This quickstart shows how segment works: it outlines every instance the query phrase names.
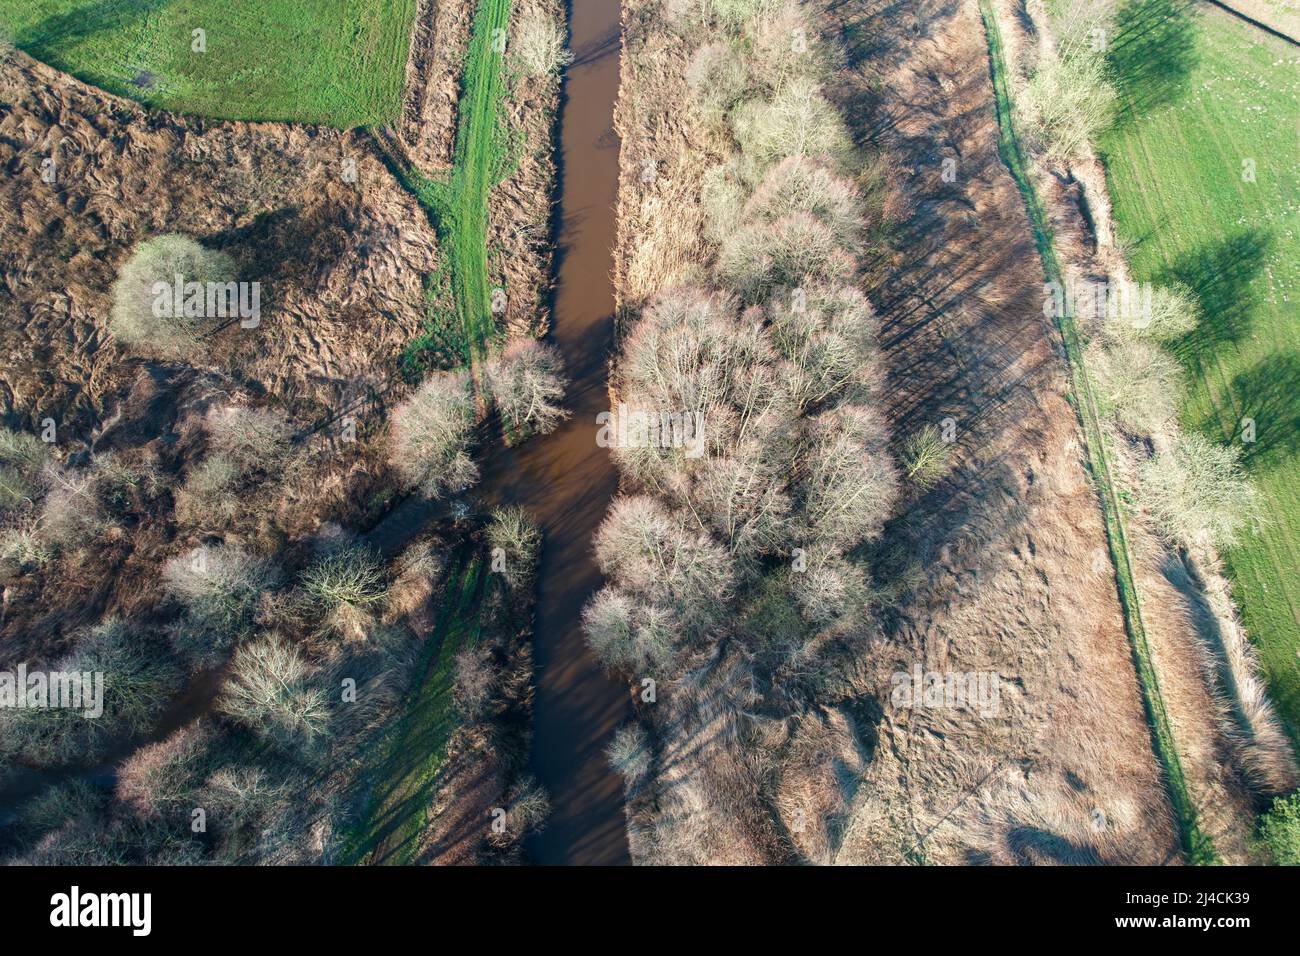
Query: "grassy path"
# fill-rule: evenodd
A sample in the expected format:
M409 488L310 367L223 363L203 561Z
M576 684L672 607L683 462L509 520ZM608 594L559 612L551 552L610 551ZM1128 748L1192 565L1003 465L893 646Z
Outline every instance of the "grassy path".
M488 200L491 190L503 173L508 153L500 109L505 91L505 39L511 12L511 0L481 0L477 9L466 56L452 173L446 182L436 181L409 169L401 171L401 177L431 215L448 261L447 268L432 280L435 287L449 288L455 313L454 348L472 368L482 358L495 329L487 257ZM418 368L425 350L435 349L449 337L450 315L432 313L424 334L407 347L405 365Z
M480 632L478 606L485 577L483 563L477 556L466 560L462 554L450 572L437 628L428 638L418 671L422 676L404 712L376 748L381 755L375 764L360 773L361 785L368 790L365 810L355 829L348 836L339 862L408 865L415 862L420 836L428 822L428 811L446 759L447 747L456 724L452 698L456 654L462 649L476 644Z
M1110 553L1115 567L1117 587L1153 740L1154 749L1164 770L1169 796L1178 822L1182 844L1189 861L1200 864L1220 862L1209 836L1200 828L1196 809L1190 796L1147 641L1138 592L1129 555L1121 503L1110 475L1102 432L1075 322L1067 310L1058 323L1073 381L1071 399L1076 408L1083 429L1090 470L1100 499ZM1021 191L1048 282L1064 283L1046 213L1027 172L1027 165L1013 126L1010 92L1000 30L990 0L979 0L986 31L999 129L999 152Z

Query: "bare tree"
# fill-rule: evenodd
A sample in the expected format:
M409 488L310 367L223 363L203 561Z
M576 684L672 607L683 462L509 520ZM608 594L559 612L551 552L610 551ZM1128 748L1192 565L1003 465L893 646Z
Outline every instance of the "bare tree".
M487 363L487 377L493 398L510 441L517 441L534 434L549 434L570 414L560 406L568 383L563 374L563 359L555 347L529 339L519 339L510 344L502 353Z
M204 423L211 446L216 453L238 467L242 473L256 469L273 470L289 455L292 428L285 414L277 408L255 408L233 405L209 410Z
M824 282L839 283L851 278L856 266L854 256L838 240L830 227L809 213L794 212L774 222L760 222L748 225L733 233L723 244L719 254L716 273L720 282L737 293L748 302L764 301L779 289L789 289Z
M476 419L472 383L467 372L437 372L429 377L409 399L394 410L390 431L390 462L409 485L433 497L462 490L478 478L477 467L468 454L468 446Z
M842 161L851 154L852 142L843 121L834 107L822 94L817 81L808 77L799 77L792 80L769 100L757 100L744 104L735 111L733 122L734 134L745 156L759 174L771 164L790 156L828 157L833 161Z
M515 505L494 509L488 531L488 540L491 547L499 550L504 562L503 573L508 584L513 588L518 588L531 581L538 562L542 537L540 529L523 508ZM494 553L493 562L494 568L497 557Z
M1106 77L1104 56L1100 53L1090 56L1080 56L1065 60L1049 54L1038 65L1019 98L1019 103L1030 137L1048 165L1059 168L1086 153L1099 134L1112 123L1117 94Z
M519 15L510 45L512 61L527 75L537 77L558 73L573 61L573 55L566 47L564 29L549 11L539 6L524 7Z
M702 530L692 530L683 516L670 513L658 499L643 495L616 498L595 536L596 559L603 572L624 590L681 615L683 626L699 630L708 626L732 591L736 575L728 552Z
M840 245L852 246L860 240L864 220L860 194L854 185L836 175L823 163L809 156L795 155L783 160L768 170L744 208L743 217L747 223L772 225L795 213L807 213L827 227Z
M893 505L897 492L897 474L887 451L885 426L873 409L858 405L844 405L816 417L812 422L808 444L801 458L805 472L800 486L810 541L819 546L834 550L847 549L878 534Z
M112 290L113 303L109 326L120 343L172 358L184 357L194 351L201 335L216 327L218 318L203 314L192 316L187 308L175 315L171 290L178 275L185 284L230 283L236 278L235 262L223 252L207 249L189 237L177 234L167 234L139 243L122 268Z
M231 674L218 706L224 713L276 746L292 750L316 743L327 734L330 714L324 689L312 685L311 678L315 669L298 650L278 635L268 635L241 648L236 654Z
M1259 520L1259 494L1240 468L1240 449L1215 443L1196 433L1179 435L1170 448L1144 463L1140 470L1140 489L1143 501L1163 531L1178 543L1190 548L1206 550L1234 545L1243 531Z
M934 484L947 468L951 454L952 444L943 440L938 429L932 424L928 424L908 439L904 446L902 454L902 462L908 480L913 481L918 487L925 489Z
M769 304L770 332L776 350L793 368L783 369L782 378L797 410L802 412L835 397L868 392L876 385L877 367L876 337L878 324L873 307L858 290L850 286L818 283L777 295Z
M1165 430L1174 422L1182 391L1182 376L1174 361L1156 345L1142 340L1122 340L1104 344L1095 341L1087 350L1086 363L1096 386L1095 392L1099 412L1114 417L1119 424L1135 435L1148 435Z

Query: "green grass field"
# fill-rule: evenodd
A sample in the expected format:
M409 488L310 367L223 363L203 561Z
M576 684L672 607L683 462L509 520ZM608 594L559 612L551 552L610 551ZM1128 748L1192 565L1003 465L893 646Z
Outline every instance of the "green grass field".
M0 0L0 26L16 45L34 57L96 86L158 107L219 118L323 123L345 128L392 122L399 115L415 0ZM192 50L192 31L205 31L206 53Z
M1244 461L1265 498L1265 523L1225 556L1246 626L1257 647L1274 697L1293 740L1300 743L1300 482L1296 481L1300 449L1300 51L1220 12L1159 0L1127 7L1110 54L1124 109L1114 129L1102 141L1118 232L1129 244L1134 277L1141 281L1181 280L1193 288L1205 312L1202 325L1174 347L1189 372L1189 391L1183 411L1184 426L1244 448ZM1243 444L1242 418L1254 419L1257 441Z

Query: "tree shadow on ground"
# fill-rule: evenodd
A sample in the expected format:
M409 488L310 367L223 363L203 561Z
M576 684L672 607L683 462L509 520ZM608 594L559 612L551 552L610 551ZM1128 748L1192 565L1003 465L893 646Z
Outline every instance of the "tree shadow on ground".
M1253 228L1202 245L1178 256L1170 267L1157 277L1157 281L1176 280L1191 288L1202 310L1202 317L1196 328L1173 344L1173 350L1184 362L1194 362L1199 353L1211 354L1221 347L1238 342L1247 336L1259 297L1253 281L1263 269L1265 258L1272 246L1272 235Z
M148 15L169 5L173 0L101 0L89 5L79 5L69 11L49 16L16 34L13 43L36 59L62 67L63 56L70 47L98 33L115 30L130 23L143 21Z
M1251 471L1275 468L1296 458L1300 453L1300 402L1296 399L1300 389L1300 356L1295 351L1267 356L1251 368L1234 376L1229 389L1242 418L1251 418L1255 424L1255 442L1244 442L1243 461Z
M1144 112L1177 100L1187 88L1198 59L1196 44L1198 26L1194 14L1195 5L1187 0L1125 0L1118 9L1115 24L1115 34L1108 46L1107 60L1122 104L1119 123L1131 122Z

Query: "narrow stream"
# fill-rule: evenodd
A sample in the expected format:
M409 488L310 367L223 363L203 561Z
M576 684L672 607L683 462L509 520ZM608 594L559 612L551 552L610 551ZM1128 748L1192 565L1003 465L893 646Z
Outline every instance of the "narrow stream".
M616 727L632 714L629 687L607 678L587 648L580 626L581 608L602 580L591 556L591 539L617 486L617 476L607 450L596 446L597 414L608 409L606 369L613 346L614 294L612 276L619 152L612 114L619 84L620 12L618 0L571 0L571 46L576 58L566 74L560 133L559 208L554 341L563 353L571 383L566 403L573 416L554 433L508 450L496 445L483 462L478 494L490 501L523 504L546 531L538 582L539 600L534 635L536 682L532 770L550 793L554 811L545 829L529 843L534 861L544 864L620 864L628 861L621 778L609 766L603 753Z

